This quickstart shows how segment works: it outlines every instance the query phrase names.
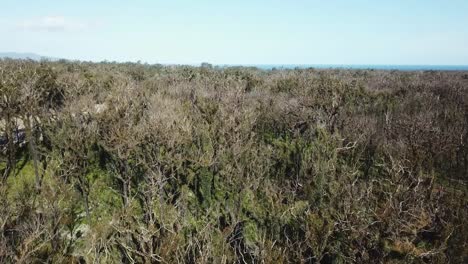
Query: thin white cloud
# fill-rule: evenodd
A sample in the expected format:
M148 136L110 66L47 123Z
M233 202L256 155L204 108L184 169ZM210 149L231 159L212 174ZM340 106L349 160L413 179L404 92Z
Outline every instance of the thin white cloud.
M44 17L36 18L22 21L17 25L19 29L30 31L46 31L50 32L65 31L71 31L84 30L90 28L90 24L83 21L80 21L64 17L65 16L46 16Z

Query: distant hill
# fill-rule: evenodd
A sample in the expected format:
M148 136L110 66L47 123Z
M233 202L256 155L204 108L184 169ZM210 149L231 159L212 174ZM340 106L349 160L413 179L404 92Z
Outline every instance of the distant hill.
M26 53L6 52L0 52L0 58L20 59L29 59L38 61L43 60L48 60L55 61L60 59L51 57L43 56L33 53Z

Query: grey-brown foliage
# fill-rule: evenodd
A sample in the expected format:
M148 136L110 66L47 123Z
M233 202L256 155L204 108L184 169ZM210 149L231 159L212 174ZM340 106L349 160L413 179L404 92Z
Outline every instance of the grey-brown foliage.
M253 68L219 68L207 64L202 67L101 63L41 62L4 60L0 62L0 177L0 263L39 263L464 263L468 261L467 199L468 151L468 81L464 72L414 72L355 70L326 70L308 69L263 71Z

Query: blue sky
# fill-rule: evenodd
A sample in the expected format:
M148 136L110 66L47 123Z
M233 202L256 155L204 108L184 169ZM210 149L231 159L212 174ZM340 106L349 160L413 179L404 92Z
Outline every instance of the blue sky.
M124 1L95 0L65 1L43 0L0 0L0 52L33 52L43 55L81 60L140 61L152 63L182 63L197 64L201 62L220 64L401 64L468 65L468 0L381 0L377 1L363 0L332 0L328 1L274 0L266 1L258 0L216 1L198 0L146 1L142 0Z

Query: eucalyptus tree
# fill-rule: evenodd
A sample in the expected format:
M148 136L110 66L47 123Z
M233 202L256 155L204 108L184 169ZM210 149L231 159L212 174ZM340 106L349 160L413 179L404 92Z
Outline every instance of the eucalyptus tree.
M16 73L19 77L16 84L20 92L19 103L20 101L20 116L23 121L25 126L30 158L32 158L35 177L35 186L37 191L40 191L41 181L44 171L40 173L39 162L42 161L43 171L47 165L44 157L39 157L40 153L38 146L38 139L44 136L41 132L43 122L48 122L53 112L51 110L58 108L62 105L64 96L62 91L56 82L56 74L51 67L43 63L39 64L31 61L23 61L19 63Z
M5 180L15 167L16 161L16 153L17 149L14 143L15 133L17 126L17 121L22 109L21 98L21 91L18 86L20 79L18 72L20 68L18 62L9 60L5 60L0 67L0 129L2 129L4 134L4 138L6 142L6 150L7 158L6 167L3 172L2 178Z

